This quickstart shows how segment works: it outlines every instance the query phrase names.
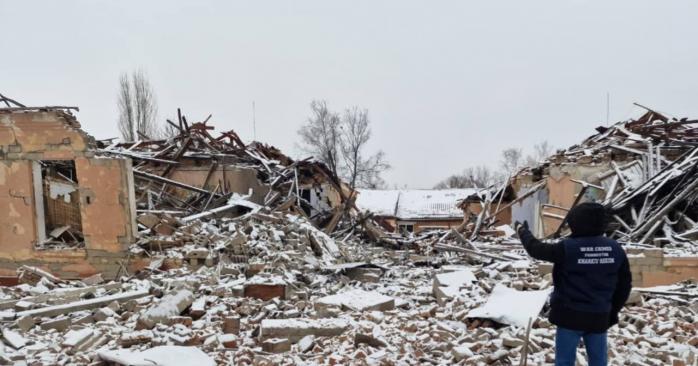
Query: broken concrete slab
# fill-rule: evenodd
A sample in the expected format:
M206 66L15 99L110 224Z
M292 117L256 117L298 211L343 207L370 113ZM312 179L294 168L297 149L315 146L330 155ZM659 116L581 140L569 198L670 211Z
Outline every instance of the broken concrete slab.
M138 322L142 327L150 329L157 323L166 323L170 317L181 315L184 310L192 304L194 300L194 296L191 290L185 289L180 289L163 297L158 303L150 308L138 318Z
M348 291L324 297L315 301L315 308L320 310L332 307L339 307L357 311L370 311L374 310L385 311L394 309L395 305L395 301L393 297L386 296L376 292L370 292L359 289L354 289Z
M101 307L110 303L113 301L118 301L120 302L143 297L149 295L148 290L138 290L136 291L130 291L101 297L92 299L78 301L60 305L49 306L44 308L34 309L14 314L0 314L5 319L12 319L27 316L41 316L48 317L71 313L83 310L89 310Z
M261 321L260 330L260 336L262 339L275 338L288 338L291 342L295 342L308 335L313 335L317 337L330 337L339 335L343 333L349 328L349 322L343 319L323 318L321 319L265 319Z
M312 348L315 344L315 336L313 334L305 336L299 340L297 344L298 350L299 352L304 353L312 349Z
M17 320L15 324L16 324L18 328L25 332L29 330L35 326L35 321L33 317L29 316L25 316L18 319Z
M54 329L58 331L63 332L71 326L71 318L64 316L59 316L61 317L50 319L43 321L40 325L41 329L45 330ZM25 316L21 319L27 318L29 316ZM32 321L33 323L33 318Z
M3 328L2 331L3 340L11 346L16 349L20 349L26 345L26 341L24 337L17 332L7 328Z
M94 331L89 328L84 328L77 330L72 330L66 333L65 338L62 344L67 347L74 347L84 342L93 335Z
M535 291L519 291L512 289L498 283L492 291L486 303L479 307L469 311L467 315L470 318L484 318L491 319L504 324L526 327L530 319L536 319L547 299L551 291L550 289Z
M125 366L132 365L144 365L173 366L188 365L205 366L215 366L216 364L213 358L212 358L196 347L172 346L159 346L143 351L132 351L127 349L113 350L104 350L97 352L98 356L101 360L114 363Z
M471 286L477 280L471 269L463 267L449 266L451 267L445 267L446 272L435 275L433 281L433 295L441 305L442 304L452 299L459 294L461 289Z

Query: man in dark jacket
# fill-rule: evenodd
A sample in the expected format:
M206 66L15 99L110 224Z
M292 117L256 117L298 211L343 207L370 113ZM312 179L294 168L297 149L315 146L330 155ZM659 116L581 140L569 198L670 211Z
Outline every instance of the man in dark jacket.
M545 244L534 237L529 230L527 222L515 224L515 229L525 249L531 257L554 263L553 270L554 290L550 299L551 308L549 316L550 322L557 325L555 359L557 365L575 365L576 351L579 341L583 339L587 351L589 366L607 365L607 345L606 330L618 322L618 314L628 297L631 289L631 276L627 257L624 251L616 241L603 235L606 227L606 210L602 205L594 203L582 203L571 209L568 215L568 223L571 230L571 236L555 244Z

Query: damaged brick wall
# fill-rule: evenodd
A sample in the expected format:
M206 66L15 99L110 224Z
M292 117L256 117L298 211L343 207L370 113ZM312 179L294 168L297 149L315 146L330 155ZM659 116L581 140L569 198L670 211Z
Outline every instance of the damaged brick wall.
M698 278L698 257L674 257L666 256L661 248L651 249L641 249L629 248L627 250L629 262L633 279L633 286L638 287L650 287L654 286L669 285L681 281Z
M21 110L0 110L0 207L8 207L0 215L0 276L13 276L20 265L37 266L65 278L83 277L102 272L107 276L115 274L122 265L118 262L125 257L128 246L134 239L136 233L134 191L130 159L94 157L93 138L82 131L73 116L60 110L25 109ZM85 235L85 247L54 250L37 250L36 245L46 235L44 214L42 177L38 162L47 161L71 160L75 162L79 183L80 211L82 219L82 229Z
M544 192L530 196L528 206L522 203L515 205L509 222L503 222L508 224L514 221L528 221L535 234L539 236L549 236L556 231L567 211L574 203L577 195L581 192L582 185L572 180L583 181L594 184L599 184L599 174L610 170L610 164L606 163L599 164L566 164L550 166L545 182ZM533 175L529 174L522 174L513 178L512 185L517 195L521 195L534 185ZM585 193L585 198L581 201L597 200L603 192L591 187ZM520 208L526 206L524 210Z

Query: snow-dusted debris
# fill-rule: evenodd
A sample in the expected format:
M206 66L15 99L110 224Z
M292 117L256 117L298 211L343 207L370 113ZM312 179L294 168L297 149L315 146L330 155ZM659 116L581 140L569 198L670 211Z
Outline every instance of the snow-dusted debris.
M168 346L161 346L140 352L128 350L100 351L98 354L101 360L113 362L120 365L137 366L212 366L216 365L213 359L200 350L194 347Z
M385 310L392 310L395 306L394 298L374 292L369 292L359 289L355 289L328 296L327 296L317 300L315 304L316 309L334 306L356 311Z
M433 234L399 250L374 247L357 235L342 235L342 241L320 233L302 218L261 210L256 215L238 219L195 220L177 228L173 236L182 239L182 245L148 250L154 261L150 267L134 275L97 285L76 281L53 282L44 278L33 284L0 288L0 307L6 319L0 363L48 364L52 365L113 363L117 365L252 365L393 364L408 365L431 364L496 365L519 364L526 339L524 330L530 316L534 318L528 342L528 365L552 363L555 328L546 319L547 307L543 304L551 286L551 275L533 262L514 254L519 245L508 239L479 241L468 248L455 235ZM636 291L621 314L619 325L609 330L610 364L665 365L680 360L687 365L695 363L698 343L698 286L689 282L673 286ZM252 296L254 286L281 287L283 296ZM464 252L433 253L434 238L442 238L442 244L471 250ZM376 271L369 282L351 272L359 269ZM134 250L146 250L139 244Z

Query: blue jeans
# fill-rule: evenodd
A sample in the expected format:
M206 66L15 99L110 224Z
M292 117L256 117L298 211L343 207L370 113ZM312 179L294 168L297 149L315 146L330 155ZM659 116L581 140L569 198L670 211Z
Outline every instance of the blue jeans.
M576 351L579 344L580 338L583 338L587 353L588 361L589 366L607 366L607 336L606 332L600 333L591 333L558 327L556 332L555 349L555 366L574 366L576 359Z

